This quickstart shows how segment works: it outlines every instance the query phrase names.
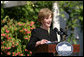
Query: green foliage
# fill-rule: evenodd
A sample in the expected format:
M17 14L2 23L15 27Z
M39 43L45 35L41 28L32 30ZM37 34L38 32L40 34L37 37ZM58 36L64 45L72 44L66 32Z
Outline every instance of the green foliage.
M59 3L58 1L59 7L61 12L64 11L68 13L69 15L69 19L67 21L67 25L70 29L71 28L77 27L78 23L76 22L80 21L78 22L82 25L81 26L79 25L83 31L83 1L60 1ZM64 14L61 15L64 17Z
M64 11L68 13L69 15L69 19L67 19L66 28L67 26L68 30L70 30L74 32L74 28L77 27L81 29L82 32L83 30L83 1L60 1L59 3L58 1L60 11L63 12ZM74 36L70 35L68 39L69 43L71 39L69 38L72 38L75 45L76 43ZM60 15L64 18L65 18L65 15L63 14ZM73 34L75 33L71 33L69 34Z
M35 27L39 27L41 25L37 25L39 24L37 20L38 18L38 13L41 8L46 8L46 7L50 9L52 9L52 3L54 2L46 1L36 1L38 2L27 1L27 4L22 6L18 6L9 8L3 8L3 5L1 8L1 55L5 56L9 55L7 56L31 56L32 52L26 49L26 45L27 43L30 39L31 34L31 30L35 28Z
M32 54L31 51L27 50L26 47L27 44L30 39L32 29L34 29L35 28L34 23L36 22L30 21L27 20L24 24L24 22L17 22L16 20L12 19L11 19L7 16L6 15L5 19L1 20L2 25L3 23L7 23L2 26L4 27L1 27L1 55L8 56L6 55L15 56L30 56Z
M32 21L32 20L37 23L35 24L37 28L38 27L39 27L38 23L39 24L37 20L38 18L38 13L41 8L48 8L52 10L52 3L55 1L36 1L38 2L31 1L27 1L27 4L22 6L20 6L9 8L5 8L4 11L5 12L4 15L6 16L10 16L8 17L13 18L18 21L26 22L26 20Z
M4 15L4 11L2 7L1 9L1 19L3 19Z

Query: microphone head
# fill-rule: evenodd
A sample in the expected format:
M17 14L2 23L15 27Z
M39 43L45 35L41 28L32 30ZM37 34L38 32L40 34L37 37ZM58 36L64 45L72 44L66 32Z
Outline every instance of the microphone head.
M58 30L55 26L54 31L57 32L58 32Z
M60 28L60 31L63 32L64 35L68 36L66 31L64 29Z
M65 32L64 31L61 27L60 30L61 32Z
M60 35L64 34L60 32L62 31L58 31L58 30L55 26L54 31L56 32Z
M63 35L63 33L59 31L58 33L59 35Z

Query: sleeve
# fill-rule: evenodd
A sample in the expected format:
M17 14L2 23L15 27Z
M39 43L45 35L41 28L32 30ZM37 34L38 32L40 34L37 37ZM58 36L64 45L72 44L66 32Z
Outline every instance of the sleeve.
M58 40L57 37L58 32L55 28L53 29L55 36L56 40Z
M32 51L35 47L35 45L38 40L37 36L36 38L37 34L36 31L34 30L36 29L32 30L30 40L27 44L26 49L31 50Z

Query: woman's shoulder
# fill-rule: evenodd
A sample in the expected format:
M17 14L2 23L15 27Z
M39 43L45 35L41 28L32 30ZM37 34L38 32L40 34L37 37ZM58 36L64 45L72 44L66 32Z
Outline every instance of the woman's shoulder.
M38 27L34 29L31 31L37 33L41 30L40 27Z

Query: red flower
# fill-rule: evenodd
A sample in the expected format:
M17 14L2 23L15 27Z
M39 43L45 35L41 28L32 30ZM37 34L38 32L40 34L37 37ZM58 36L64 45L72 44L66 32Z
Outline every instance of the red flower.
M23 30L20 30L20 32L23 32Z
M23 30L27 31L27 29L25 29Z
M19 24L19 26L22 26L22 24Z
M28 38L26 38L24 39L28 40Z
M18 43L15 44L18 45Z
M19 55L17 54L19 53L15 53L15 56Z
M14 55L14 52L11 53Z
M6 33L10 33L9 32L6 28Z
M25 51L28 51L26 48Z
M3 54L1 51L1 56Z
M15 47L13 44L12 47Z
M11 53L9 52L7 52L7 55L11 55Z
M12 42L12 44L15 44L15 42Z
M22 24L18 23L19 26L22 26Z
M26 55L29 56L29 54Z
M5 44L5 41L4 41L0 43L2 44L1 45L3 45L4 42Z
M21 52L18 52L18 56L20 53Z
M13 54L12 56L14 56Z
M32 54L31 50L30 53L31 54Z
M7 49L7 47L4 48Z
M10 37L7 39L11 39L11 37Z
M18 28L13 29L16 31L17 29Z
M23 56L23 54L20 54L20 56Z
M5 36L5 34L1 34L1 36Z
M35 28L30 28L31 30Z
M23 29L24 31L24 28Z
M8 49L12 48L10 47L6 48Z
M12 41L13 40L9 41L12 42Z
M35 22L31 21L30 26L34 25Z
M30 31L26 31L27 34L30 34L32 32Z
M4 36L8 39L9 35Z
M1 42L1 46L3 43L4 42Z

